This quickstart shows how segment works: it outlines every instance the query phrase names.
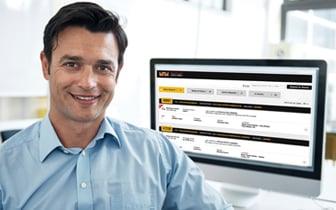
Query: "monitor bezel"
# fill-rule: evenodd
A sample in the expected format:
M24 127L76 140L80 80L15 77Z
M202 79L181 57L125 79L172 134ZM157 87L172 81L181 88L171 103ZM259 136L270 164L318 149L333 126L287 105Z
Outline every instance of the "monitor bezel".
M316 180L321 180L322 168L322 162L324 151L324 142L325 134L324 130L325 122L325 104L326 96L327 74L327 64L325 60L309 59L218 59L196 58L152 58L150 61L150 126L152 129L156 129L156 116L155 112L156 106L155 85L155 65L159 64L192 65L219 65L242 66L271 66L294 67L318 67L317 102L315 134L314 138L316 139L313 154L313 164L312 171L305 171L292 168L288 169L259 165L242 163L240 162L232 162L224 160L216 160L193 156L186 152L192 160L196 162L240 169L277 174L311 179Z

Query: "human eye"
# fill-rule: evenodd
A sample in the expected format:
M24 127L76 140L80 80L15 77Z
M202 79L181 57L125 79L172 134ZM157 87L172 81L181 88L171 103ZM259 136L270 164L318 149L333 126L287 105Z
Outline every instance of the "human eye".
M101 74L114 74L115 71L112 65L106 64L98 64L96 67L97 72Z
M60 58L58 62L60 68L62 68L64 70L69 71L71 72L80 70L84 64L84 59L82 57L78 56L65 54L61 57Z
M75 68L79 67L79 64L78 63L69 61L70 62L66 62L62 65L69 68Z
M105 65L100 65L96 68L100 71L111 71L111 68L109 66Z
M80 69L80 65L81 67L80 63L72 61L67 61L62 64L62 65L66 70L73 71Z

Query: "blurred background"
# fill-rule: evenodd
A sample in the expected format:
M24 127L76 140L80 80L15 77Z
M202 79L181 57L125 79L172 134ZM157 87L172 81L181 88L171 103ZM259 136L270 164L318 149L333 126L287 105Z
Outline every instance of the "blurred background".
M286 58L323 59L328 62L328 89L326 106L327 110L327 132L336 132L336 5L336 1L328 0L302 0L298 1L278 0L136 0L100 0L95 2L110 10L117 12L120 16L129 39L129 45L125 57L125 64L120 76L114 100L107 111L107 115L127 121L145 127L150 127L149 98L149 58L167 57L190 58L275 58L282 59ZM42 49L42 39L44 27L51 16L62 6L73 1L65 0L0 0L0 24L1 28L0 51L0 126L18 126L23 123L28 124L42 117L47 113L48 105L48 92L47 83L43 78L39 58L39 54Z

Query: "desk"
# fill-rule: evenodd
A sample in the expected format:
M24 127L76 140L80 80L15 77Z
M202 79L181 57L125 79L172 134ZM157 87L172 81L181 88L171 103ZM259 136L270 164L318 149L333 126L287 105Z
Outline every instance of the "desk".
M248 208L239 208L235 207L235 210L336 210L336 203L329 202L320 200L291 195L272 192L266 191L262 191L260 196L257 202L252 206Z
M336 164L331 160L324 160L323 164L322 187L321 195L317 198L311 198L293 195L261 190L261 192L256 203L248 208L239 208L235 207L235 210L336 210ZM220 191L221 186L213 182L208 182L216 189Z

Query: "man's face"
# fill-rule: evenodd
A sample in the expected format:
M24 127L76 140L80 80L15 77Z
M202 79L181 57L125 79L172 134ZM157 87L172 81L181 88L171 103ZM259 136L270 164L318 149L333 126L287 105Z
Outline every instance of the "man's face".
M57 42L52 54L51 63L48 62L44 54L40 55L45 79L49 80L50 94L50 118L55 121L71 120L77 122L82 122L99 121L103 119L106 109L113 97L115 88L117 81L116 77L118 69L118 47L115 36L111 33L92 33L84 28L76 27L68 27L59 34Z

